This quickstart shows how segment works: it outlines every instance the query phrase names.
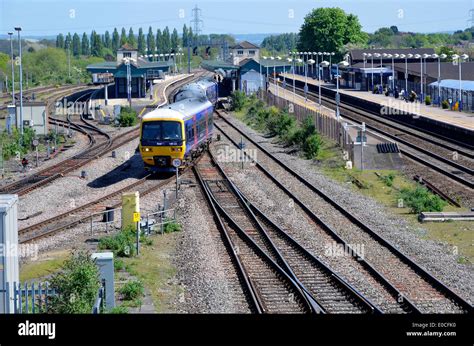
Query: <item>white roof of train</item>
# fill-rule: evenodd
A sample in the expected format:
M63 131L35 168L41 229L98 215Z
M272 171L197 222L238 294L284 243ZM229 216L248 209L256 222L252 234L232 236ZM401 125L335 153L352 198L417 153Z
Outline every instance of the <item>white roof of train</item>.
M150 112L143 116L143 120L155 120L167 118L175 118L178 120L184 120L188 117L206 109L213 106L208 100L203 101L202 99L186 99L181 101L156 109Z

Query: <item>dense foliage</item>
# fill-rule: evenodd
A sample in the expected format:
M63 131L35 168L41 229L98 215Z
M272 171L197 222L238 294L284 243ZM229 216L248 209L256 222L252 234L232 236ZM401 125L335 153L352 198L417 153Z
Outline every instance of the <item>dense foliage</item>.
M49 297L50 301L48 305L48 313L65 314L79 313L86 314L90 314L92 310L100 286L99 271L95 262L87 252L77 252L69 259L64 263L61 271L53 275L50 281L50 288L55 289L59 295Z
M269 36L264 39L260 47L270 51L279 52L283 52L285 53L296 49L298 40L298 35L295 33L283 33L285 34L273 35Z
M137 113L133 108L127 107L121 107L121 111L118 120L121 127L125 127L134 126L137 122Z
M423 212L441 212L447 204L445 201L438 196L432 193L427 189L421 186L417 186L415 189L411 189L405 188L400 191L399 198L403 200L404 205L408 207L412 213L417 214Z
M312 10L305 18L299 33L298 51L321 51L334 52L339 56L336 58L342 58L342 51L345 45L350 43L355 44L364 44L367 40L367 34L363 32L357 16L350 14L346 14L341 8L318 8Z

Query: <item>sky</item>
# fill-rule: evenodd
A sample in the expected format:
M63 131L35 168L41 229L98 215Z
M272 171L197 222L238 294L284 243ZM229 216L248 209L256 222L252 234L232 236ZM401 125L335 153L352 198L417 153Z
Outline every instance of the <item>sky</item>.
M311 0L229 0L85 0L0 0L0 35L5 34L16 26L22 26L24 36L55 35L60 32L89 32L94 29L99 33L123 27L133 27L136 34L140 25L146 32L151 24L152 28L176 27L180 33L184 24L190 25L192 7L196 5L201 9L202 29L203 34L216 33L230 33L237 34L298 32L306 14L316 7L339 7L358 16L365 32L372 32L383 26L397 25L400 31L427 32L438 32L459 30L468 27L469 10L474 7L474 0Z

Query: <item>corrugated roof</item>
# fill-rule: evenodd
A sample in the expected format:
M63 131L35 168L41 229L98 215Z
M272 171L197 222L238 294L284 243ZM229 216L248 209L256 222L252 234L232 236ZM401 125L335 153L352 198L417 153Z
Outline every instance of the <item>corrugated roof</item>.
M205 60L201 62L201 66L205 67L213 69L213 70L221 68L225 70L235 70L239 69L239 66L231 64L231 63L221 60Z
M453 65L452 62L442 62L440 65L441 79L459 79L459 65ZM462 62L462 79L474 81L474 62ZM438 78L438 62L426 62L426 71L424 71L424 75L426 75L431 78L436 79ZM408 67L409 74L420 76L420 62L416 63L409 63L407 67ZM395 63L395 71L405 72L405 63ZM387 66L389 64L384 64Z

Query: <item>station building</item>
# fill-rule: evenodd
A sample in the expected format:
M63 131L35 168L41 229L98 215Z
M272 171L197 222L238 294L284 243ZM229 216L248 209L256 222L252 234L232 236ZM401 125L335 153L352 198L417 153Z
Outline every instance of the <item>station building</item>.
M118 49L116 61L109 61L88 65L87 70L94 76L106 74L112 74L112 80L107 81L115 84L114 85L112 92L109 96L117 98L127 98L127 64L125 59L130 59L131 93L133 98L144 98L148 89L155 79L159 79L164 78L164 74L173 72L175 64L172 57L165 61L151 61L147 58L140 57L137 50L127 44Z

